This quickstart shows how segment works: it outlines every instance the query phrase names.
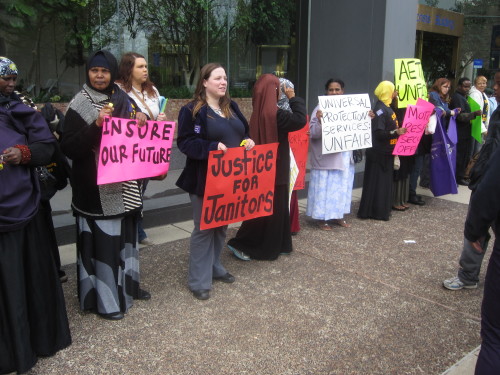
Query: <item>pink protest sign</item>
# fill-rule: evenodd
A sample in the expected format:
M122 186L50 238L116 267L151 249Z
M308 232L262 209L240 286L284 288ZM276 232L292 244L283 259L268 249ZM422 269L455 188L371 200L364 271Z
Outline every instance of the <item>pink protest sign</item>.
M416 105L408 105L402 127L407 128L407 132L399 137L397 142L393 151L393 155L409 156L414 155L417 150L420 140L434 108L434 105L420 98L417 101Z
M170 157L175 127L175 122L163 121L147 121L146 125L139 127L136 120L107 117L104 121L99 155L97 184L104 184L131 180L158 176L168 172Z

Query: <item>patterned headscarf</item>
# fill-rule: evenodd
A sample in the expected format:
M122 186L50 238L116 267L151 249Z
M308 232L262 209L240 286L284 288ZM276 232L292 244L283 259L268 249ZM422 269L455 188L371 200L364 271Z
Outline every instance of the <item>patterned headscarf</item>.
M381 81L375 90L374 93L378 99L388 106L391 104L392 100L392 96L395 90L395 87L393 83L389 81Z
M285 78L279 78L280 86L280 95L278 100L278 104L277 104L280 109L292 112L291 107L290 108L288 97L285 95L284 90L285 86L288 87L294 88L294 86L292 82Z
M18 72L16 64L11 60L5 57L1 56L0 57L0 76L18 75Z

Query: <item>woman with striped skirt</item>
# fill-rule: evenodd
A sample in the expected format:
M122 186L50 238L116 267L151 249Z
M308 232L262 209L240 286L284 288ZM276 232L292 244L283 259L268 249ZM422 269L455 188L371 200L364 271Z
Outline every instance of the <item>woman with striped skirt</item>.
M71 178L73 194L72 207L76 219L77 239L78 296L81 310L94 312L106 319L115 320L122 319L133 303L133 299L149 299L151 294L139 288L139 268L137 238L137 222L142 207L141 182L135 180L101 185L97 185L97 165L104 117L111 116L121 118L136 118L139 125L144 124L146 117L143 113L137 112L135 103L114 82L117 72L118 65L113 55L106 51L98 51L89 58L87 65L87 82L71 102L66 115L66 122L61 144L62 151L73 161Z

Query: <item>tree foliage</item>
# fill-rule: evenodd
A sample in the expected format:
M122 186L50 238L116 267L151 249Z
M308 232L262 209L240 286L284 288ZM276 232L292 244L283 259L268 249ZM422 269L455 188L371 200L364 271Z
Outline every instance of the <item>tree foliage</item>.
M96 47L108 47L123 37L122 30L127 29L134 40L140 32L145 34L151 45L155 44L171 56L175 55L176 65L181 72L185 86L192 89L198 78L200 66L206 62L208 56L230 56L227 50L228 42L239 47L231 48L232 58L243 62L256 45L289 44L292 26L291 16L295 10L296 1L286 0L88 0L0 0L0 25L3 30L16 30L13 32L0 34L0 53L2 48L2 36L9 39L9 44L13 45L22 40L22 45L31 44L29 50L33 51L33 63L27 79L36 81L36 68L40 63L40 39L46 30L50 30L54 38L54 50L63 46L63 52L56 57L64 63L66 68L84 65L87 53Z
M96 0L0 0L2 11L0 15L0 29L11 31L2 33L2 37L6 39L12 45L29 45L32 57L32 62L26 78L27 84L36 86L38 91L41 85L40 78L37 72L41 63L41 54L42 36L53 35L53 40L49 44L61 43L64 47L63 53L58 57L64 63L65 68L84 65L86 52L93 47L97 35L99 18L97 14ZM105 21L111 17L116 10L107 6L101 12L101 20Z
M464 35L461 42L461 50L462 70L475 59L481 58L487 63L490 59L490 51L492 26L499 23L500 19L500 2L497 0L476 0L472 1L462 0L457 2L457 6L453 10L465 14L464 29Z
M223 8L225 4L216 0L192 0L188 1L178 0L152 0L142 1L140 8L135 6L136 0L122 0L126 26L134 37L137 32L138 24L136 20L141 19L140 26L149 32L147 34L158 36L165 45L175 52L177 63L181 69L186 86L192 88L198 79L199 69L202 63L202 58L207 48L221 40L225 27L224 18L219 16L225 13Z
M263 44L288 44L291 32L291 15L294 14L296 4L294 1L286 0L252 0L251 7L251 15L247 22L251 29L251 38L253 42L258 45Z

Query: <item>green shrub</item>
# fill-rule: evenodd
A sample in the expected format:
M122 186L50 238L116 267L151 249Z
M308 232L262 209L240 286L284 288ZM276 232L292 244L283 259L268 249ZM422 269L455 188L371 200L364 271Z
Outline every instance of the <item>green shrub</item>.
M250 98L252 97L252 93L250 89L244 88L236 88L234 87L229 89L230 96L233 98Z
M186 86L178 87L174 87L171 86L167 87L159 88L160 95L170 99L189 99L193 97L193 95L190 91Z

